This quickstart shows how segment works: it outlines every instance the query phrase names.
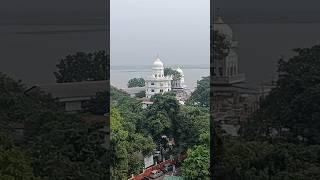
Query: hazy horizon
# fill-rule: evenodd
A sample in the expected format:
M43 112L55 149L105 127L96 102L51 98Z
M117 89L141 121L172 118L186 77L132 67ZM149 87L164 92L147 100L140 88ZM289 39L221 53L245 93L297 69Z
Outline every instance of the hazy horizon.
M111 0L110 39L111 65L121 65L134 64L147 65L152 64L158 54L165 64L204 64L210 65L210 52L209 48L210 44L210 0L201 0L197 1L191 0L151 0Z

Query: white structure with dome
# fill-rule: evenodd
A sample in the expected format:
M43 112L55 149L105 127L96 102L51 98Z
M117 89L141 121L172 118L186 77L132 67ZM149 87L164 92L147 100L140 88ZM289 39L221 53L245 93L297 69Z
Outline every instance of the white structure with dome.
M244 81L245 79L245 75L240 73L239 74L238 61L238 56L236 51L238 47L238 42L234 40L233 33L233 32L230 26L224 22L220 16L218 16L214 18L213 26L213 30L216 31L224 36L225 38L231 45L229 53L224 59L215 59L212 64L213 64L212 70L213 76L213 83L216 84L229 84L240 83Z
M181 68L179 66L176 70L180 75L180 79L174 80L173 80L171 84L172 84L172 89L175 90L185 89L186 87L184 83L184 74Z
M164 67L162 62L159 57L157 57L153 64L152 71L152 75L146 78L145 80L146 94L146 98L152 98L150 97L156 94L163 93L171 91L171 86L172 76L164 76Z

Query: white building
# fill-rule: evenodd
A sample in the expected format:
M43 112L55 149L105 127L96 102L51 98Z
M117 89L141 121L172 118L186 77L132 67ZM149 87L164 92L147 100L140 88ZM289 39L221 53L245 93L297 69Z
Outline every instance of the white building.
M150 99L153 95L161 93L161 94L171 91L171 85L172 77L170 76L164 76L164 67L159 57L154 61L152 69L152 75L146 78L145 80L146 94L146 98Z
M233 31L229 25L224 22L220 16L218 16L214 18L213 26L213 30L216 31L225 36L226 39L231 45L229 52L229 54L223 59L214 59L213 63L212 64L212 70L211 70L213 78L212 77L213 83L214 84L230 84L241 83L245 81L245 75L241 73L239 73L239 69L238 64L239 64L238 59L237 48L238 50L238 43L235 39L234 41Z
M171 84L172 84L172 89L174 90L178 90L185 89L186 85L185 87L184 80L184 74L181 68L179 67L175 70L180 73L181 77L179 78L181 79L173 80Z

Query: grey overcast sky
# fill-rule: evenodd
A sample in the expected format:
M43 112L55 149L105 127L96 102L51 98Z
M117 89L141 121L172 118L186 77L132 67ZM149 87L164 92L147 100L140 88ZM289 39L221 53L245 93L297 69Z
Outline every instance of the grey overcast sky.
M55 80L53 73L56 69L56 66L61 58L79 51L90 52L97 50L108 50L108 28L108 0L12 0L1 0L0 13L0 72L3 72L14 78L23 80L23 82L29 85L40 83L54 82Z
M214 9L218 7L221 8L221 12L223 15L244 16L289 16L293 17L302 16L319 16L320 14L319 7L320 1L316 0L304 0L306 1L300 0L212 0L211 7ZM214 11L211 12L214 13Z
M151 65L155 57L159 54L164 63L172 65L209 65L209 54L210 34L209 30L210 22L210 0L111 0L110 28L110 37L111 65Z

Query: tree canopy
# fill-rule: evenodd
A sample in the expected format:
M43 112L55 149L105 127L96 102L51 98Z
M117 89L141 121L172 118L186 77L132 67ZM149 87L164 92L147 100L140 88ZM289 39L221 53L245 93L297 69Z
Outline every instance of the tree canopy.
M61 59L59 64L55 66L59 69L54 74L56 78L56 82L60 83L67 82L93 81L102 80L106 80L108 75L108 71L109 55L107 55L105 51L97 51L92 53L78 52L74 54L66 56L65 58Z
M173 80L180 80L181 79L181 75L178 71L174 70L171 68L165 68L164 70L164 74L165 76L169 76L172 75L173 76Z
M13 144L6 135L1 134L0 137L0 179L9 180L14 180L18 179L25 180L34 180L38 179L33 174L33 170L31 165L30 160L28 160L23 152L17 147L13 145Z
M194 92L193 91L190 98L189 98L187 103L190 104L191 102L191 104L203 107L209 107L210 103L210 78L209 76L207 77L203 77L201 80L197 81L197 86Z
M320 60L320 46L317 45L310 48L295 49L296 55L286 60L280 59L278 68L279 76L276 85L266 97L262 99L259 109L243 125L241 131L241 136L232 138L218 134L220 140L220 145L219 152L216 152L217 160L214 175L216 179L234 180L247 179L269 179L276 180L293 179L297 180L308 179L319 179L319 172L320 165L319 156L319 111Z
M60 109L60 106L49 96L40 91L34 91L28 90L19 82L13 80L2 74L0 77L0 117L1 131L6 133L10 137L17 138L17 132L16 128L10 125L20 124L23 128L23 133L18 135L23 137L23 141L16 144L29 159L34 175L42 179L103 179L109 177L108 160L105 133L100 130L105 126L105 121L101 122L92 122L88 123L79 116L67 114ZM17 153L17 157L21 157L21 166L15 166L15 168L10 170L23 173L25 164L21 155ZM26 173L26 178L29 177Z
M134 79L130 79L128 82L128 86L127 84L128 88L137 87L144 87L145 85L145 80L142 78L132 78Z
M262 102L261 107L243 131L247 137L256 137L285 138L291 142L302 142L310 144L320 144L320 134L319 129L320 125L319 116L320 112L319 107L320 103L319 99L320 95L320 46L318 45L311 48L296 49L294 50L297 54L288 60L280 59L279 64L279 78L276 86Z

